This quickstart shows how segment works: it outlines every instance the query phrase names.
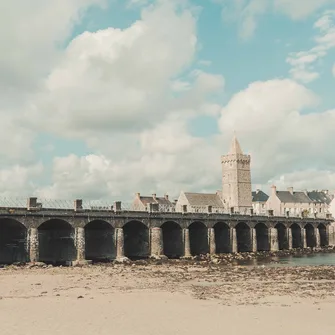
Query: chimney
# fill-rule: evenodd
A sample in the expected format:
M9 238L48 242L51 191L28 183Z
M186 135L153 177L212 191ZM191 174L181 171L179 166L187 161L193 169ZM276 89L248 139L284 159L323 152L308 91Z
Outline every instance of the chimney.
M289 192L293 195L293 187L288 187L287 190Z
M260 189L256 189L256 193L257 195L260 191Z
M78 199L74 200L74 211L78 211L83 209L82 203L83 203L82 199Z
M136 197L139 198L140 198L140 193L136 193Z
M277 190L275 185L272 185L271 188L271 194L276 196L276 194Z
M165 194L164 197L166 200L169 200L169 198L168 194Z
M115 201L113 205L113 211L116 212L120 212L122 209L122 205L121 201Z
M152 193L152 197L155 201L156 199L156 193L154 193L153 195Z

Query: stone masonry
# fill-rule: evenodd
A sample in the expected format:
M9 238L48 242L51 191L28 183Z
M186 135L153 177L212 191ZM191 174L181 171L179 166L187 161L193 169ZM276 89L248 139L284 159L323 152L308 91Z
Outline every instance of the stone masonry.
M105 260L107 261L141 257L164 258L166 253L175 257L188 257L202 253L238 252L264 250L273 251L284 249L326 246L334 242L331 220L323 219L298 218L209 213L137 212L114 210L95 211L91 210L75 210L29 209L18 208L9 210L4 208L0 208L0 226L3 232L8 232L0 237L0 263L27 262L41 261L56 264L71 264ZM95 249L94 256L88 258L87 250ZM95 233L89 235L88 230ZM174 243L168 243L172 239Z

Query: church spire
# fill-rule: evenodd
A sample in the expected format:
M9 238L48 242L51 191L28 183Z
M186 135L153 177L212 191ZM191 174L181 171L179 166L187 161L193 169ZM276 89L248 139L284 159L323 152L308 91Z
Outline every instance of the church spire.
M232 140L230 149L229 153L230 155L235 154L243 154L243 152L242 151L239 143L236 136L236 134L234 131L234 135Z

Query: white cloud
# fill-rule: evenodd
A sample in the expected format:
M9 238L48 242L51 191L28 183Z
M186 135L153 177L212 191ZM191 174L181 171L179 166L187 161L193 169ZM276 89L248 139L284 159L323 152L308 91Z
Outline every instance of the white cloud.
M318 169L328 169L332 170L335 163L334 157L324 153L332 152L331 145L335 140L335 136L332 128L335 123L335 109L319 113L314 112L302 113L306 109L316 107L319 100L311 91L291 80L274 80L253 83L246 89L236 94L222 111L220 126L222 132L226 133L235 128L243 146L248 149L252 157L252 172L255 183L266 183L266 181L296 170L303 170L307 167ZM305 180L305 186L309 185L310 180Z
M62 26L49 32L52 41L45 41L43 33L37 42L30 43L36 51L26 50L27 68L36 66L36 71L20 72L24 65L14 66L11 82L12 89L1 96L0 110L15 112L2 121L0 156L5 162L26 160L27 166L17 165L0 170L3 194L37 194L40 198L128 199L136 192L178 195L181 190L200 191L214 191L221 188L220 155L227 152L233 129L236 129L243 148L252 154L252 173L256 182L261 184L287 176L307 166L331 172L335 163L332 156L324 153L332 152L334 116L335 110L319 113L302 114L303 110L317 106L318 98L311 91L289 79L253 83L246 89L234 95L223 109L211 98L223 93L225 82L223 76L195 69L197 45L196 28L196 17L192 11L168 1L150 6L143 11L140 19L125 30L110 28L93 32L86 32L74 38L64 50L58 49L55 43L63 43L69 35L74 22L89 5L97 2L88 0L83 2L53 2L62 7L54 13L60 13ZM35 132L42 130L63 137L76 137L86 142L91 154L82 156L75 154L54 158L52 168L52 180L50 184L37 185L30 181L44 179L46 173L41 164L34 165L31 144ZM200 115L220 118L220 135L204 138L192 135L189 120ZM251 16L250 27L257 21L252 22L262 11L262 2L254 3L244 15ZM47 15L36 16L35 20L47 18L53 25L58 20ZM47 54L44 61L38 53L45 43ZM26 105L30 106L24 118L20 113ZM317 23L318 29L325 29L326 21ZM315 185L308 178L301 186ZM14 44L13 49L19 50L23 46ZM44 150L52 150L53 146L44 146ZM322 43L330 42L327 37Z
M71 1L65 0L50 1L36 0L27 1L23 0L12 0L10 1L1 1L0 8L0 22L4 28L0 30L1 51L0 56L0 115L1 121L0 130L0 162L3 166L13 162L20 163L33 162L34 154L32 150L32 145L36 134L28 128L26 123L22 121L22 112L30 102L30 93L39 91L46 74L50 72L50 67L57 61L61 53L60 44L70 36L73 26L84 13L84 11L92 5L103 3L104 0L75 0Z
M313 81L321 76L315 69L315 67L320 60L326 56L331 48L335 47L335 11L325 11L322 15L314 24L314 28L318 29L319 33L315 38L315 46L307 51L303 51L290 53L287 59L286 58L287 63L291 65L290 73L293 78L304 83L308 83Z
M35 190L37 186L32 181L40 176L44 171L43 165L40 163L35 164L26 166L16 165L0 170L0 193L1 197L8 197L12 199L17 198L21 198L27 196L31 196Z
M317 107L319 99L314 93L303 86L289 79L252 83L244 90L234 95L221 112L220 127L222 134L205 139L192 136L188 129L188 120L180 118L178 113L171 115L151 129L142 130L138 135L124 134L115 136L108 141L108 137L102 137L93 144L100 149L100 153L84 157L70 156L55 159L52 185L39 190L40 197L86 197L92 199L106 198L115 199L131 199L136 191L145 194L155 193L160 194L167 192L173 197L178 195L180 190L199 191L214 191L221 188L221 177L220 155L227 152L233 128L236 130L243 150L252 155L252 174L255 184L261 184L264 191L268 191L269 184L276 182L281 187L293 186L300 189L309 188L331 188L334 183L334 157L324 153L331 152L335 138L332 129L335 122L335 109L319 113L301 113L307 109ZM112 147L110 143L119 143ZM321 172L318 178L316 170Z
M162 194L166 192L172 197L178 196L181 189L206 190L219 187L220 183L220 166L218 146L213 147L204 139L195 138L188 133L186 122L181 122L177 119L171 119L150 130L146 130L139 134L139 142L129 141L126 146L119 141L122 150L128 149L126 154L120 156L113 154L96 154L80 157L73 155L55 158L53 166L53 180L51 185L39 189L37 193L41 198L61 198L72 199L82 197L95 200L104 199L116 199L129 200L133 198L135 192L139 192L149 194L153 193ZM104 152L104 147L100 147Z
M168 113L176 103L176 98L169 89L176 76L183 71L192 63L196 47L195 18L189 10L183 9L177 11L177 6L170 2L163 2L155 6L150 6L142 11L141 19L124 30L110 28L92 33L86 32L72 40L60 63L51 73L46 82L46 90L36 99L37 104L28 114L29 119L39 120L41 125L52 124L51 131L74 134L89 132L96 129L105 130L117 130L140 129L158 121ZM205 74L199 74L195 79L197 85L204 78ZM209 85L214 85L208 78L206 78ZM177 82L174 88L181 89Z
M2 1L0 7L0 20L2 24L7 29L1 29L0 34L0 38L2 45L2 51L0 55L0 87L17 89L18 88L30 89L37 84L36 80L48 73L50 66L58 56L59 46L70 34L75 23L87 8L92 5L101 3L105 0L53 0L49 1L37 0L12 0L10 1Z
M279 189L285 189L294 185L294 188L298 190L305 190L307 186L309 190L328 190L332 194L335 190L335 171L325 170L308 169L304 170L301 170L288 173L284 175L280 176L270 181Z

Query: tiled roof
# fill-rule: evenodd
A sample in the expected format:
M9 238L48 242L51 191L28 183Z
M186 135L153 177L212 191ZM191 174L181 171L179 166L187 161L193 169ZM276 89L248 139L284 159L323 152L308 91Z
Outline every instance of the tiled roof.
M141 202L145 205L151 203L159 203L157 204L172 206L172 203L170 201L163 197L156 197L155 199L151 196L140 196L140 198Z
M252 194L252 201L255 202L266 202L268 200L269 196L262 191L260 190L256 191L253 191Z
M281 202L286 203L325 203L329 205L332 200L332 197L324 192L320 191L316 191L308 192L297 191L292 194L288 191L277 191L276 193Z
M303 192L293 192L293 194L288 191L277 191L277 195L281 202L286 203L310 203L313 201Z
M329 205L331 203L332 199L332 197L324 192L320 191L312 191L307 193L310 199L314 202L319 203L325 203Z
M191 207L192 206L211 206L215 207L222 208L224 207L219 195L215 194L197 193L191 193L185 192L187 193L184 193Z

